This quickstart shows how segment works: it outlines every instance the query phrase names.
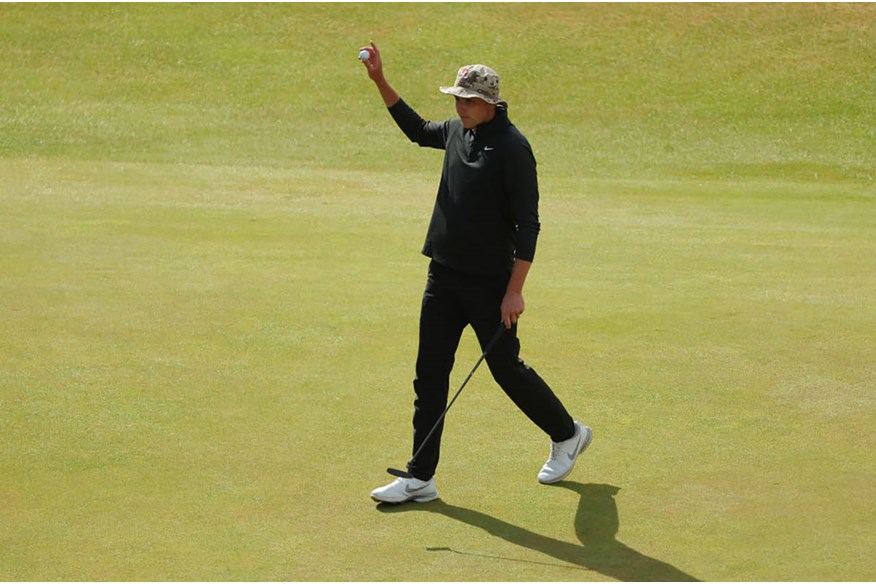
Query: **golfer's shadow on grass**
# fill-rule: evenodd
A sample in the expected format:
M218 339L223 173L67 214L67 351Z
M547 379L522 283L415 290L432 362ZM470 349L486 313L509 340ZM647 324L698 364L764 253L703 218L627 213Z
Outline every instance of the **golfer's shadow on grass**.
M448 504L440 500L424 504L411 504L396 506L384 504L378 505L378 510L388 513L418 511L440 514L484 530L491 535L528 549L540 552L564 563L567 568L578 567L594 571L620 581L700 581L692 576L666 563L643 554L618 541L616 537L619 527L619 516L614 496L620 489L611 485L562 482L554 486L570 490L580 495L574 526L580 544L575 544L538 534L477 511ZM533 561L462 551L444 547L440 548L426 548L432 551L439 551L514 561Z

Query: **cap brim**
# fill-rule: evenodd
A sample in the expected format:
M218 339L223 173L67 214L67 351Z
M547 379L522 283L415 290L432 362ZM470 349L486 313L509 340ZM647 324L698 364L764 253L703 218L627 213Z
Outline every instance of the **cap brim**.
M463 98L478 98L492 105L505 104L503 100L496 98L489 98L480 94L480 93L464 88L456 86L440 86L439 91L445 94Z

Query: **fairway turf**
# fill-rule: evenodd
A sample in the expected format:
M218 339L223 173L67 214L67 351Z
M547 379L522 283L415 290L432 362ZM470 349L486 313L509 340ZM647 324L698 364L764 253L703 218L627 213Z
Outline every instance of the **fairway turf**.
M866 4L722 5L298 5L0 5L0 340L0 580L873 580L876 415L876 176L874 96L876 8ZM442 502L386 509L367 496L408 458L417 321L427 261L419 254L440 172L441 153L411 146L394 126L355 54L372 37L380 47L391 83L427 118L452 116L452 102L437 92L463 63L485 62L500 72L511 118L531 140L539 163L542 231L521 326L523 356L555 389L574 416L594 430L594 441L568 480L552 488L535 482L550 445L481 370L448 416L438 481ZM457 354L460 365L474 362L481 351L468 331ZM457 387L468 371L459 367L450 382ZM474 434L487 416L491 433Z

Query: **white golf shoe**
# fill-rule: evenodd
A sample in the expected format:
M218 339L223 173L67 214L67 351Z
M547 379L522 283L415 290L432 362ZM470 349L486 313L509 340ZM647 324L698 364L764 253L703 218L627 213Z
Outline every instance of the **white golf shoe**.
M552 442L549 457L538 475L538 481L543 484L551 484L561 481L571 473L579 454L585 450L591 443L593 434L590 428L575 421L575 433L573 437L562 442Z
M398 478L390 484L372 491L371 498L376 501L387 503L402 503L410 501L419 502L428 502L437 499L439 495L435 485L434 478L428 481L424 481L414 478Z

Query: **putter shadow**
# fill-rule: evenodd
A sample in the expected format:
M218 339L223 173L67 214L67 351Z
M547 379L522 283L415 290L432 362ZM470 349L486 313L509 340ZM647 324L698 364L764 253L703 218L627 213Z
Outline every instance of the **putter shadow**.
M510 543L545 554L569 565L591 570L620 581L699 581L698 579L667 563L645 555L616 540L619 527L618 509L614 497L620 489L612 485L600 484L583 484L572 482L560 482L555 487L565 488L579 495L578 509L574 521L575 532L580 544L569 543L539 534L477 511L449 504L439 500L427 504L378 505L378 511L389 513L414 511L440 514L481 529ZM447 547L446 551L455 551Z

